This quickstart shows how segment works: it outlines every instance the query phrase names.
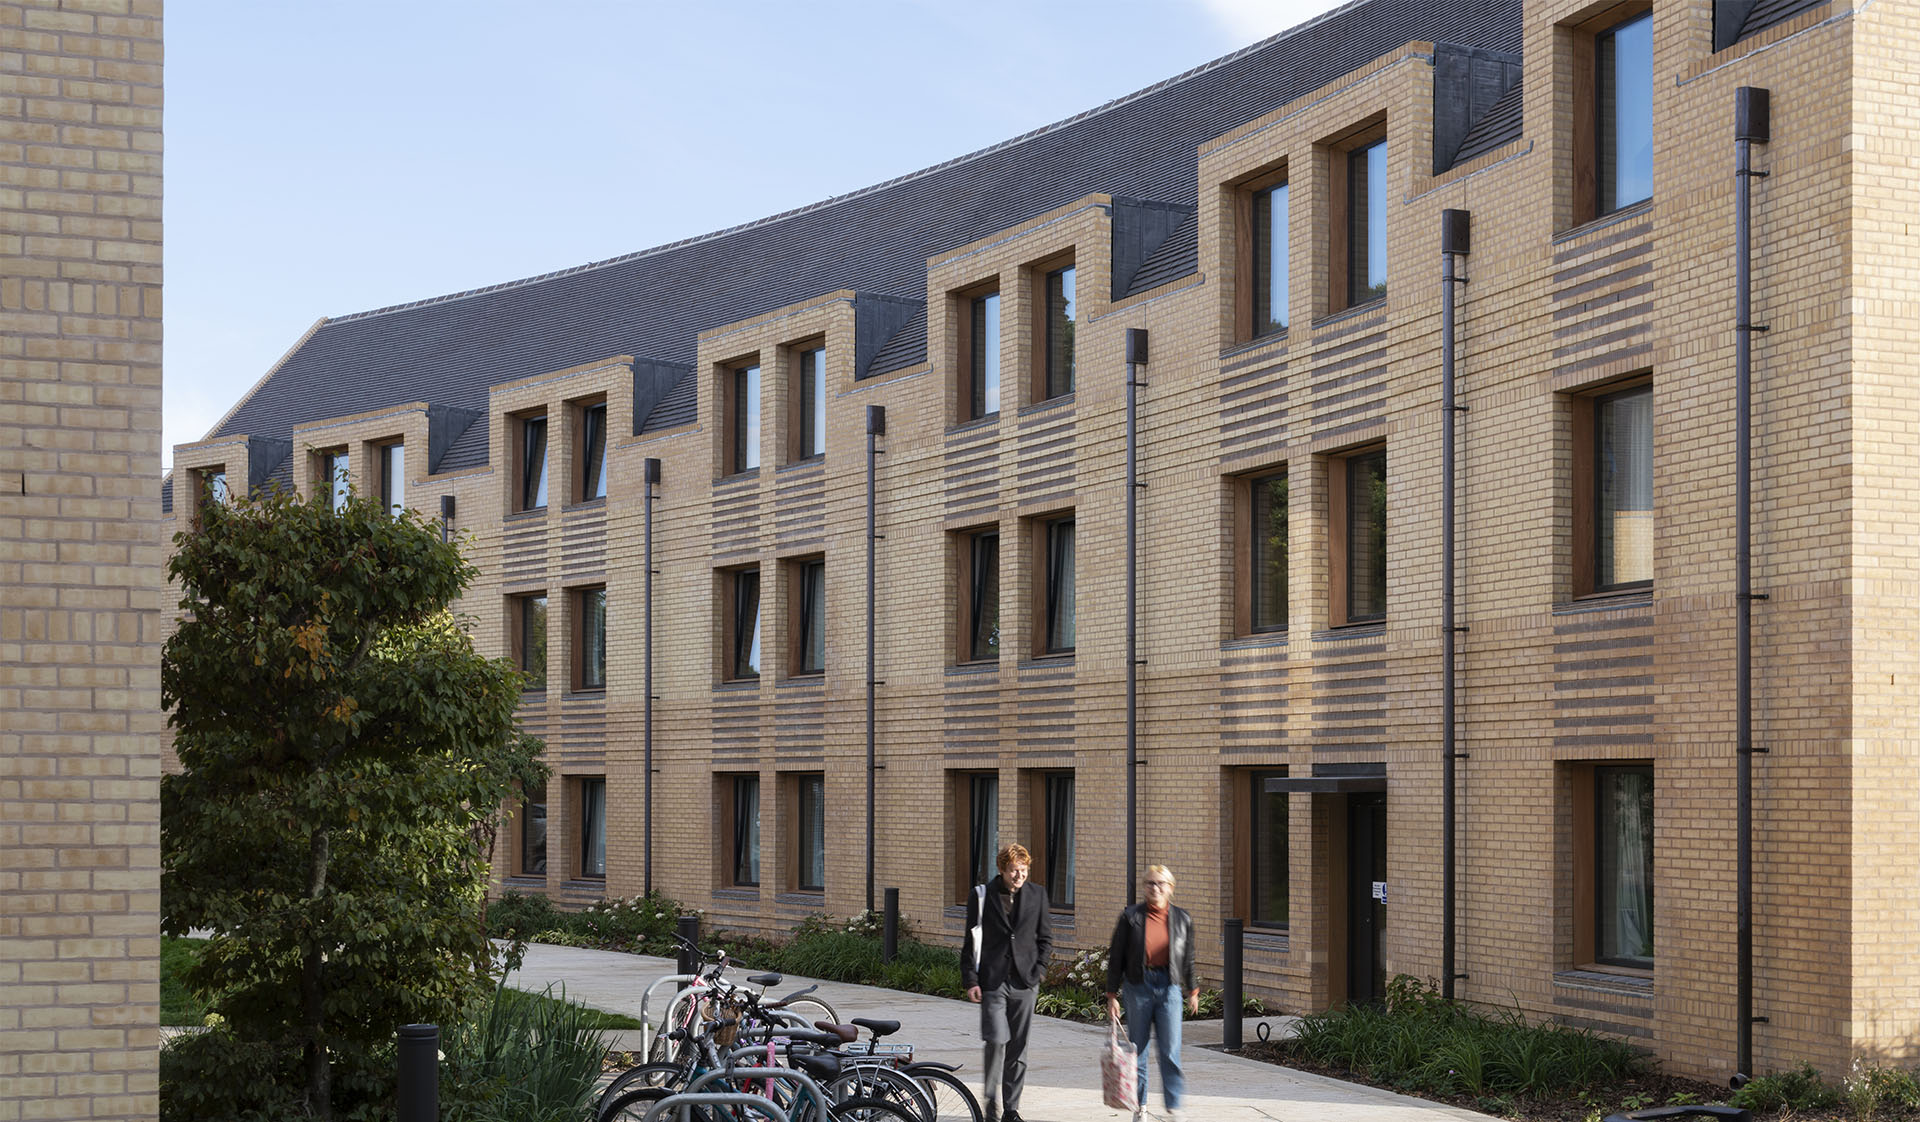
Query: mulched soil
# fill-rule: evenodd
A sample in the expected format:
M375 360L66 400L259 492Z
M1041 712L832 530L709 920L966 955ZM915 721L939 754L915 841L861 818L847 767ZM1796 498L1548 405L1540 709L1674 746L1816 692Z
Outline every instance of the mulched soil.
M1348 1069L1317 1064L1295 1053L1285 1043L1248 1041L1239 1054L1258 1060L1347 1081L1370 1085L1467 1109L1528 1122L1584 1122L1596 1108L1604 1115L1630 1109L1667 1105L1678 1095L1691 1095L1694 1102L1723 1102L1727 1090L1720 1085L1658 1074L1624 1081L1574 1098L1546 1100L1497 1097L1446 1096L1410 1091L1370 1078ZM1848 1117L1843 1110L1829 1113L1778 1115L1775 1122L1837 1122Z

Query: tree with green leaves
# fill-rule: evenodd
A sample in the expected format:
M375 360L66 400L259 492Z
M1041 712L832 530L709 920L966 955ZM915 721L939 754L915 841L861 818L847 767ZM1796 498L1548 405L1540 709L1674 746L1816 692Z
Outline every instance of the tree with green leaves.
M214 935L189 983L211 995L224 1024L188 1063L199 1085L178 1088L178 1106L202 1116L219 1101L235 1115L274 1113L268 1102L295 1102L320 1120L374 1115L391 1087L392 1034L405 1022L453 1023L490 990L491 951L483 927L488 852L500 809L519 786L544 779L539 743L516 728L521 677L508 663L482 658L448 609L476 573L432 523L357 498L335 512L329 503L278 494L207 507L197 529L178 535L169 573L183 586L180 627L164 647L163 696L183 772L162 779L162 928L171 935L203 927Z

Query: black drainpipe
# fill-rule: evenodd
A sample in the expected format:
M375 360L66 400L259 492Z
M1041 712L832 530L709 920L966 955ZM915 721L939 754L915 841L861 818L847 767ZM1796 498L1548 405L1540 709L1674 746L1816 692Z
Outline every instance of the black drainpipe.
M878 684L875 675L875 589L876 585L875 552L877 455L883 454L876 448L876 437L885 433L885 413L884 406L867 406L866 419L867 453L866 532L867 545L866 570L866 856L865 882L866 910L871 913L875 907L875 837L877 760L876 755L875 688Z
M1139 487L1137 465L1137 390L1145 384L1138 381L1138 367L1148 361L1148 331L1143 328L1128 328L1125 338L1127 372L1125 392L1126 484L1125 524L1126 622L1125 654L1126 664L1126 805L1127 903L1135 902L1138 884L1137 863L1137 769L1140 763L1137 753L1137 494Z
M1456 414L1467 409L1455 402L1455 288L1467 279L1456 275L1456 257L1470 253L1470 211L1449 208L1442 212L1441 240L1442 260L1441 364L1442 390L1442 656L1443 838L1443 892L1442 973L1444 997L1454 998L1454 980L1467 976L1456 972L1456 761L1466 757L1456 749L1456 636L1463 629L1456 625L1455 535L1456 531L1455 499L1456 479L1455 444Z
M1769 91L1765 88L1743 87L1736 89L1736 542L1737 595L1736 750L1737 764L1737 1036L1736 1087L1753 1071L1752 1026L1767 1019L1753 1016L1752 933L1752 756L1767 750L1753 747L1751 720L1751 603L1767 596L1751 592L1751 336L1768 328L1751 323L1751 181L1769 174L1751 168L1751 143L1770 141Z
M654 673L653 614L654 601L653 510L654 490L661 477L661 460L649 457L643 460L644 512L644 627L643 738L644 798L643 802L644 836L644 893L650 896L653 891L653 791Z

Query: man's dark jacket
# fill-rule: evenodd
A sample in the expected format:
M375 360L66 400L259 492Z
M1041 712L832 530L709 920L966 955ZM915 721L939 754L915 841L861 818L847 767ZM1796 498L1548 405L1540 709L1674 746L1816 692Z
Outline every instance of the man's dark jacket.
M961 952L963 986L991 990L1005 983L1019 989L1036 987L1043 979L1051 953L1050 899L1044 886L1029 880L1014 897L1010 915L1002 905L1007 888L1003 878L997 875L986 887L984 915L979 913L980 895L969 889L966 920L967 933ZM984 950L975 969L972 929L977 922L981 925ZM1010 977L1008 947L1012 949Z
M1110 940L1107 975L1107 992L1119 994L1122 980L1140 984L1145 965L1145 938L1146 905L1135 904L1123 909ZM1184 994L1197 988L1194 966L1194 945L1191 916L1183 909L1169 905L1168 925L1169 941L1169 981Z

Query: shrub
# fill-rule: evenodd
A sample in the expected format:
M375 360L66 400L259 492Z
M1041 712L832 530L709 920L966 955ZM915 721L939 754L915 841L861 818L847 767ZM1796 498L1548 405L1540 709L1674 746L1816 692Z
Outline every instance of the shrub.
M577 1122L592 1104L606 1049L592 1010L564 1001L564 992L544 994L549 1000L500 985L471 1019L447 1036L441 1088L442 1116L452 1122Z
M1840 1090L1827 1083L1818 1070L1809 1063L1803 1063L1798 1070L1771 1073L1754 1078L1733 1094L1729 1101L1733 1105L1757 1112L1770 1112L1786 1109L1801 1111L1824 1109L1841 1105L1843 1099Z
M537 933L558 929L563 925L562 915L547 896L509 891L487 905L486 920L490 937L502 939L530 938Z

